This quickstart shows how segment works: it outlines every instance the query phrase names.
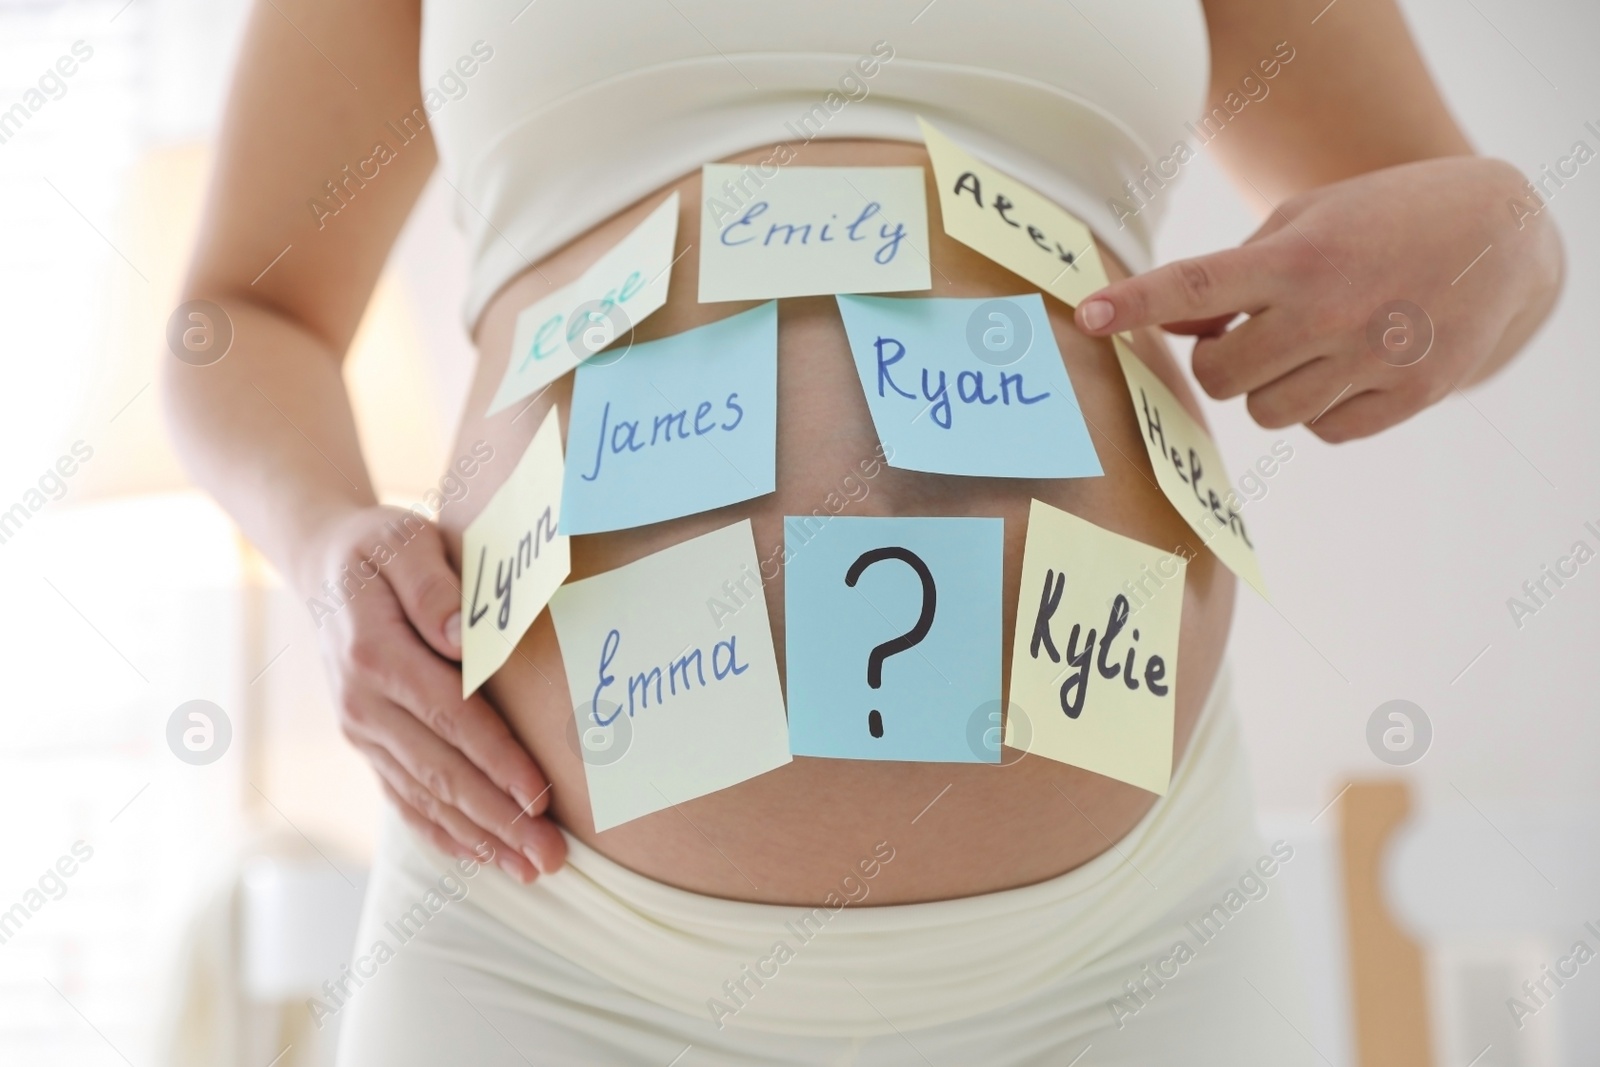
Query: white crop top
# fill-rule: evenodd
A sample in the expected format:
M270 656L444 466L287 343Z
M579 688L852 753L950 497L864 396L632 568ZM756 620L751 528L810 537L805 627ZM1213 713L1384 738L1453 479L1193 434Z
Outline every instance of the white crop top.
M919 142L918 113L967 148L1076 213L1132 270L1148 269L1152 231L1166 197L1158 196L1131 217L1107 201L1139 206L1123 187L1185 140L1184 123L1202 110L1209 77L1208 37L1199 0L844 0L531 0L424 0L420 63L424 98L445 176L457 191L456 218L468 242L472 273L464 315L470 328L497 289L549 253L635 201L704 164L761 145L823 137L867 137Z

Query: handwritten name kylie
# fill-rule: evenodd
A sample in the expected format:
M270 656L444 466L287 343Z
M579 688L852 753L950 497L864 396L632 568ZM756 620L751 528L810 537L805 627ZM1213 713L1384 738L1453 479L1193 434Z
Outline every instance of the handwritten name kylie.
M1201 481L1204 473L1199 454L1193 447L1188 447L1186 458L1176 446L1169 446L1164 434L1159 407L1151 403L1142 387L1139 391L1141 408L1150 442L1159 447L1162 453L1169 456L1180 479L1190 486L1200 504L1208 509L1216 527L1211 536L1225 528L1247 545L1253 548L1238 510L1241 505L1230 487L1222 498L1208 485L1202 494Z
M877 392L880 397L887 397L886 388L905 399L929 405L927 410L935 425L947 430L953 427L954 409L946 371L938 370L935 386L926 367L920 369L921 395L906 389L896 382L890 369L906 357L908 348L901 341L879 335L874 342ZM955 400L964 405L978 404L986 407L998 403L1008 407L1014 403L1024 406L1040 403L1052 395L1049 390L1033 395L1027 394L1023 373L1000 371L997 392L987 389L983 371L963 370L955 375ZM892 345L894 354L885 356Z
M557 536L553 506L547 505L539 516L534 526L526 531L509 557L496 560L494 587L494 595L499 598L499 609L496 619L496 626L503 631L509 626L513 591L525 568L531 569L535 560L539 559L542 548ZM489 603L480 604L483 578L486 570L488 545L484 545L480 551L471 606L468 615L468 627L475 627L489 610Z
M1073 670L1060 687L1060 708L1070 719L1078 718L1084 706L1091 676L1091 663L1100 677L1109 681L1120 677L1129 690L1138 690L1141 684L1135 668L1139 629L1131 630L1132 641L1122 662L1109 662L1115 642L1126 626L1130 615L1129 600L1119 592L1112 603L1104 628L1098 635L1098 655L1096 659L1097 630L1090 628L1083 637L1082 649L1078 647L1082 625L1074 622L1068 636L1065 659ZM1037 661L1042 647L1052 664L1063 662L1050 626L1064 593L1065 575L1048 568L1029 648L1030 656ZM1162 656L1151 654L1144 662L1143 687L1157 697L1165 697L1171 688L1165 683L1166 665Z
M749 244L759 240L761 248L770 246L782 231L782 245L796 244L806 246L811 244L814 230L816 245L840 241L857 242L871 239L867 232L860 232L869 220L882 214L882 205L876 201L869 202L854 221L844 226L842 239L831 232L840 217L835 213L826 222L768 223L764 236L758 236L760 226L754 221L771 209L768 201L756 201L749 205L741 215L722 229L719 239L724 246L735 247ZM884 242L874 251L873 261L883 266L893 261L906 235L904 222L896 222L892 228L886 223L878 225L878 238Z
M653 684L656 704L660 706L668 695L678 696L680 684L685 695L691 691L696 678L701 689L708 687L704 659L710 658L713 682L742 675L751 665L738 663L736 647L737 634L715 643L708 658L700 647L691 648L668 664L665 673L659 665L629 676L626 681L626 710L631 720L637 708L648 708ZM601 716L602 694L616 683L616 676L606 672L619 652L622 639L619 629L612 628L603 641L597 671L597 681L590 704L590 714L597 726L606 727L620 716L625 707L620 702L609 716Z
M736 430L744 418L744 410L737 402L738 392L729 392L723 403L723 410L732 413L731 420L719 422L716 417L708 419L717 409L711 401L700 401L691 422L687 408L656 415L651 420L646 440L645 419L619 419L614 425L610 424L611 402L604 405L600 427L596 440L594 465L591 472L579 475L584 481L598 481L605 454L618 455L635 452L691 437Z

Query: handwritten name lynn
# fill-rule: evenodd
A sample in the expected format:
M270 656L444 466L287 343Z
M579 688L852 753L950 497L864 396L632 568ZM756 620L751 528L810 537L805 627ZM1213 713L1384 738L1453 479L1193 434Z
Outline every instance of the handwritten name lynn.
M543 547L557 536L554 507L547 504L533 526L525 532L508 558L497 558L493 593L500 601L495 625L504 631L510 623L513 589L525 569L531 569ZM467 622L468 628L475 627L489 610L489 603L481 601L483 579L486 568L488 544L481 548L473 590L473 595Z

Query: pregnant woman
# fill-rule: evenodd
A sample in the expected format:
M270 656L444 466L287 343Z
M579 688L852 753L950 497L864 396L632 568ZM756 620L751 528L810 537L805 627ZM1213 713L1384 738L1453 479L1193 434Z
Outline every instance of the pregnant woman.
M173 364L165 384L175 432L191 467L304 598L368 558L402 512L378 505L360 451L340 364L400 226L438 165L472 258L466 320L480 359L451 457L483 457L469 496L413 536L321 630L346 734L371 760L390 801L352 968L308 1007L320 1025L337 1016L343 1064L1315 1064L1276 875L1293 849L1258 839L1223 659L1237 583L1158 490L1109 335L1129 331L1138 356L1201 418L1159 330L1196 336L1192 376L1214 398L1239 398L1263 427L1303 424L1329 443L1375 434L1505 365L1546 316L1561 283L1560 244L1517 171L1475 155L1441 102L1391 0L1290 4L1260 0L806 2L601 0L410 2L276 0L257 6L244 42L186 299L214 300L233 318L233 351L210 368ZM782 519L844 496L851 516L991 516L1004 519L1004 649L1010 649L1030 501L1037 499L1165 552L1186 556L1172 782L1165 796L1011 749L1002 766L802 758L744 783L595 833L560 650L547 612L480 693L460 698L460 540L553 408L567 427L573 377L489 417L521 310L579 275L676 191L681 211L667 304L636 328L635 342L676 335L755 306L697 302L701 212L700 166L916 166L926 175L933 297L1011 296L1037 289L945 234L916 115L1084 220L1096 236L1112 284L1074 308L1045 298L1053 332L1105 472L1095 479L1031 480L936 476L886 466L832 296L779 301L777 491L753 501L645 527L572 539L572 579L599 574L748 517L762 560L782 544ZM1212 151L1265 221L1241 248L1153 268L1150 234L1184 165ZM1368 342L1369 319L1396 298L1426 308L1435 337L1415 364ZM764 593L781 668L785 585L768 570Z

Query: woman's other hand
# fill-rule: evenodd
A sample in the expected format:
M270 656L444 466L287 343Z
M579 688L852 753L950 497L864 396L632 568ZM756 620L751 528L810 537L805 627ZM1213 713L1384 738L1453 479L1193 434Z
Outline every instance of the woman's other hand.
M1177 262L1106 287L1076 308L1077 326L1096 337L1152 324L1199 337L1193 351L1193 374L1207 393L1218 400L1246 394L1249 413L1267 429L1302 423L1324 440L1338 442L1371 435L1405 420L1459 387L1483 378L1510 358L1548 313L1560 285L1562 258L1559 239L1519 173L1506 162L1456 155L1377 170L1295 195L1276 208L1259 230L1237 249ZM1230 330L1227 325L1240 313L1250 317ZM1424 314L1392 306L1406 300Z
M437 527L400 508L376 506L358 509L330 526L311 549L302 578L331 670L341 726L346 737L371 760L386 793L408 823L440 850L468 859L486 841L504 871L524 882L559 868L566 855L565 840L546 816L550 789L540 770L482 694L461 697L459 584Z

